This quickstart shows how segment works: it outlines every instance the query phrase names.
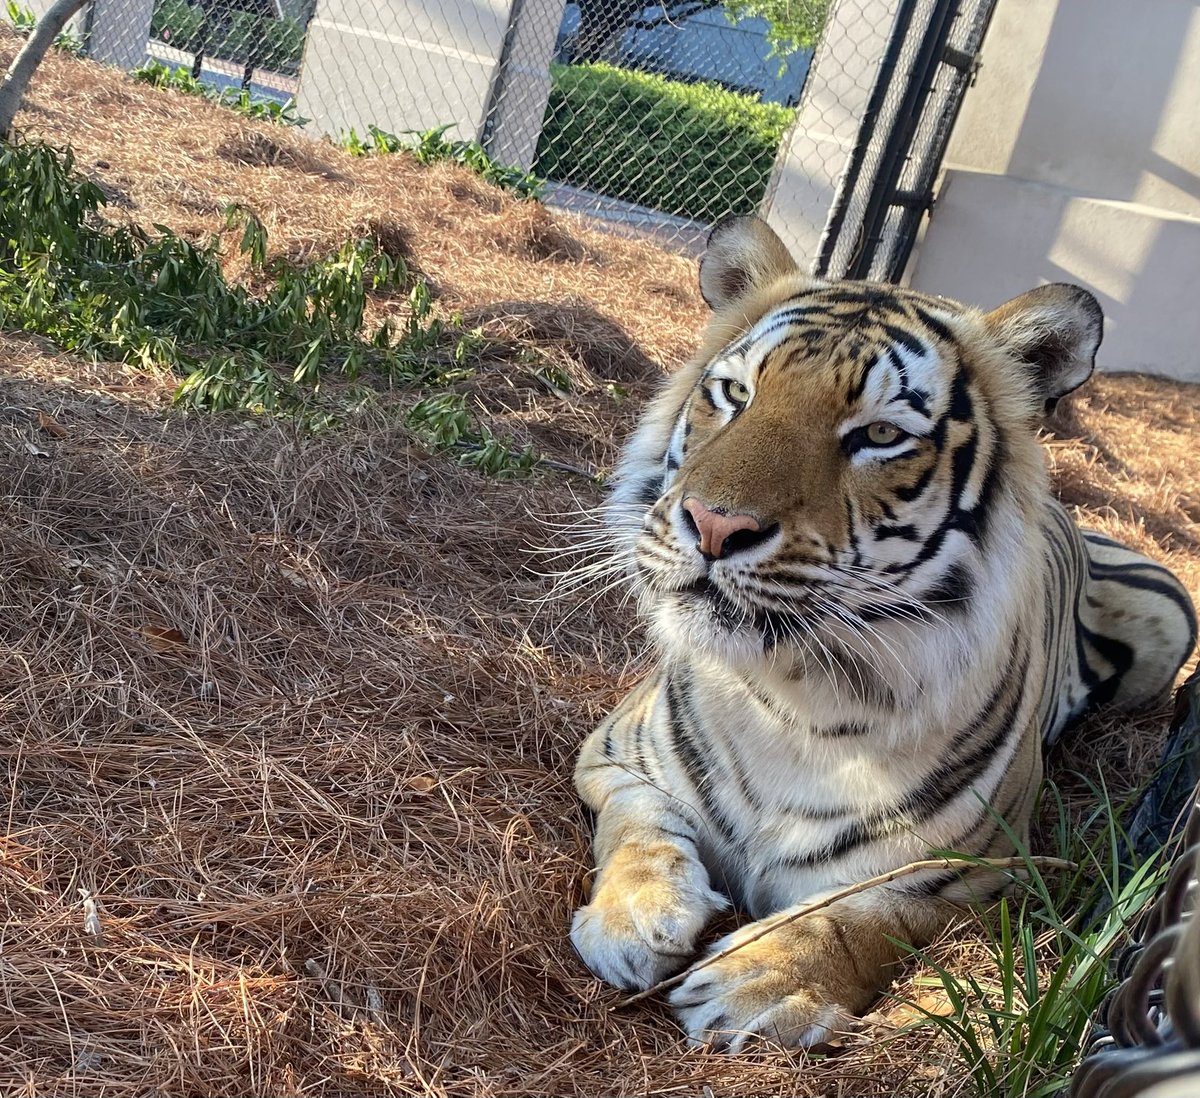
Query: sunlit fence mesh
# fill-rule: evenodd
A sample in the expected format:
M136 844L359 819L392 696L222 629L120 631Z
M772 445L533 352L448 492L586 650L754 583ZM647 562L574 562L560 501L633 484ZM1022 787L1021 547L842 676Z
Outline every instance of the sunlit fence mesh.
M94 0L72 27L66 45L180 90L199 91L372 155L438 137L542 180L542 200L690 253L699 252L711 223L733 212L766 214L800 258L832 274L845 273L862 256L874 204L896 154L896 129L907 121L937 156L905 167L922 192L876 221L876 238L914 232L966 74L968 63L933 74L920 69L933 41L937 64L951 47L969 61L985 28L989 0L676 0L647 5L631 0ZM910 93L913 81L935 84L927 107ZM14 6L11 20L30 18Z

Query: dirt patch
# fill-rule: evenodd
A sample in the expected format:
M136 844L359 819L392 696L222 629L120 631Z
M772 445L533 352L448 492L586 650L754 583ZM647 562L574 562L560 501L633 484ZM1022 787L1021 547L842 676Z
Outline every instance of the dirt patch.
M536 260L550 260L562 262L578 262L588 254L584 244L565 229L559 219L542 205L530 201L510 207L503 220L497 227L496 242L502 251Z
M226 137L216 148L217 155L240 166L249 167L283 167L329 179L338 178L326 162L314 154L313 149L300 147L294 143L281 140L274 135L259 129L245 128Z

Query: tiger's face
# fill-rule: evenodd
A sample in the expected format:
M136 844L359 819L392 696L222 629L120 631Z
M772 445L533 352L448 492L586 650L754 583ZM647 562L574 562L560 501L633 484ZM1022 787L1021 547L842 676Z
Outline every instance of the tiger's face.
M702 353L674 377L627 451L615 510L629 533L625 549L659 642L688 654L702 650L736 663L784 659L834 672L882 646L899 646L922 630L957 628L953 623L986 606L992 584L1016 582L1023 530L1035 527L1046 474L1034 432L1038 407L1087 379L1098 333L1088 347L1069 346L1072 331L1091 339L1091 297L1072 287L1047 287L986 317L951 302L894 287L862 283L819 283L800 275L777 237L757 220L739 219L716 230L701 271L701 287L717 311ZM1048 315L1079 320L1053 329L1065 367L1045 344Z

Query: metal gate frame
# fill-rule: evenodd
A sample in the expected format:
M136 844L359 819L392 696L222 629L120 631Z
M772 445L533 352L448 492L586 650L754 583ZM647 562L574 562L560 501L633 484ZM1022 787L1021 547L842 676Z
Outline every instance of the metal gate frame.
M899 281L907 265L923 216L932 208L937 177L964 96L979 66L979 52L997 0L899 0L887 46L880 60L854 148L838 186L813 265L813 273L821 277Z

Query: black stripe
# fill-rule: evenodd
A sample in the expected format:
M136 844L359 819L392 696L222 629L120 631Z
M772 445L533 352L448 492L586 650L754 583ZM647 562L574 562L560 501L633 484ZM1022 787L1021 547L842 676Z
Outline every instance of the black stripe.
M920 322L935 335L945 343L954 345L956 341L953 334L948 326L926 309L918 305L913 305L912 309L914 314Z
M1088 530L1081 530L1080 532L1084 540L1094 544L1101 545L1128 551L1128 547L1113 539L1094 531Z
M999 470L1005 465L1003 437L997 434L996 451L992 456L981 489L979 499L971 509L960 509L958 524L977 544L982 544L986 536L991 514L992 503L999 481Z
M876 541L880 541L892 538L897 538L908 541L919 541L919 534L915 526L908 524L899 525L881 524L874 528L874 537Z
M779 326L790 325L814 315L822 316L827 312L817 305L812 304L787 306L771 314L769 318L769 330Z
M731 741L728 752L723 752L724 759L730 770L740 793L755 813L762 813L763 804L756 794L752 791L743 766ZM698 715L694 691L695 682L691 678L680 690L690 725L695 728L700 728L702 723Z
M895 489L895 496L903 502L911 502L918 498L927 488L934 474L936 467L936 462L932 462L912 486L900 486Z
M921 390L904 385L896 398L903 401L920 414L928 416L929 412L926 394Z
M872 734L873 730L864 724L853 722L846 722L825 728L813 727L810 732L816 737L829 739L868 736Z
M962 609L965 602L970 599L974 591L974 578L961 563L956 562L952 564L945 574L934 583L921 597L930 604L952 604L951 609Z
M667 709L669 734L687 776L699 796L707 821L711 823L726 841L732 841L734 828L722 808L715 800L709 787L709 780L712 776L711 765L683 719L684 704L676 678L672 676L668 680L664 698Z
M968 379L963 369L958 369L955 374L952 384L950 400L946 415L957 421L968 422L972 419L973 411L973 406L968 387Z
M613 729L615 722L611 716L605 726L605 731L603 745L603 753L606 758L614 759L615 745L613 738Z
M1077 618L1077 627L1082 638L1096 650L1113 668L1113 673L1091 692L1090 702L1095 705L1101 705L1112 700L1118 690L1122 679L1132 666L1134 661L1133 649L1122 641L1091 632Z
M904 348L911 353L922 358L928 357L930 349L921 341L909 332L890 324L884 323L882 326L885 333L892 342Z
M848 397L850 401L856 401L862 396L871 373L878 365L881 360L881 356L877 354L866 363L857 381L849 390Z
M648 507L656 503L662 492L663 483L660 477L654 476L645 481L637 490L635 494L636 501Z

